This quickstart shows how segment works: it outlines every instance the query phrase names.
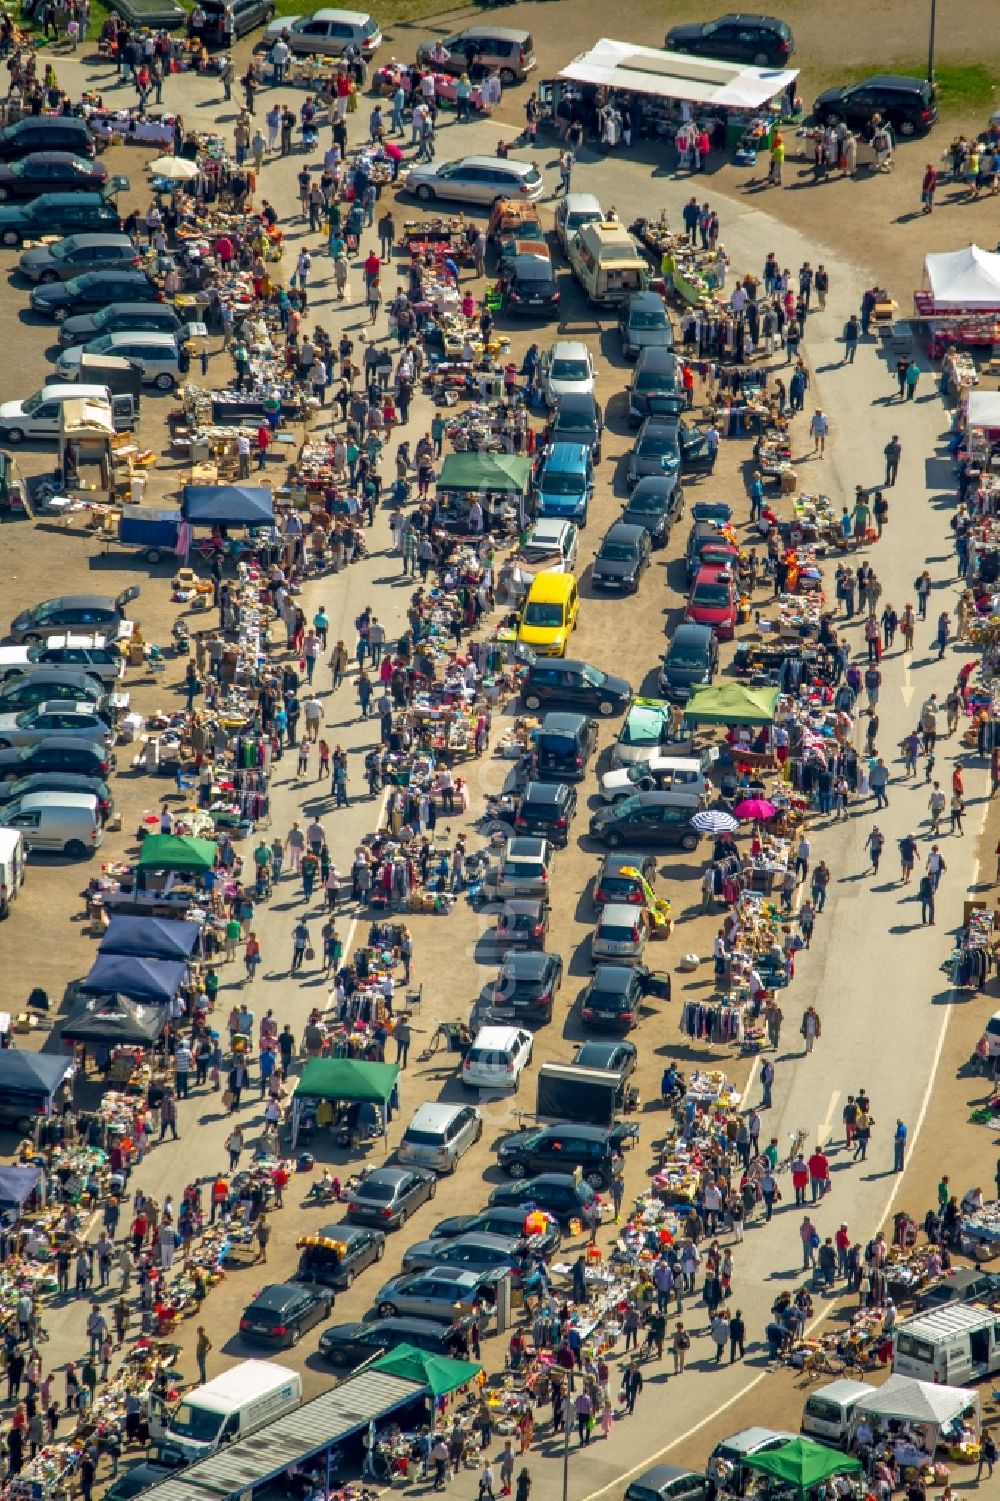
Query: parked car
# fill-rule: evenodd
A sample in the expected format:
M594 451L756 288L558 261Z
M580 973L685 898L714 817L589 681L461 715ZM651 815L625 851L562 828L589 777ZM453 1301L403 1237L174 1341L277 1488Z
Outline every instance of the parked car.
M899 137L909 137L928 131L938 120L938 108L932 85L924 79L897 75L876 75L846 86L827 89L816 98L812 115L818 125L831 125L844 122L854 131L869 128L873 116L877 114Z
M598 1191L608 1188L614 1175L614 1160L632 1133L632 1128L624 1125L610 1128L567 1122L516 1132L504 1138L497 1151L498 1166L512 1178L521 1179L550 1172L571 1173L580 1168L585 1182Z
M673 1465L654 1465L628 1483L623 1501L703 1501L706 1490L705 1476Z
M915 1301L915 1310L920 1313L933 1311L953 1303L981 1303L991 1306L1000 1298L1000 1275L979 1269L959 1268L920 1290Z
M144 1461L120 1472L105 1493L106 1501L130 1501L174 1474L174 1467L149 1461Z
M408 1166L418 1166L444 1173L454 1173L461 1155L481 1139L483 1127L482 1117L477 1109L471 1106L430 1101L419 1106L403 1135L396 1153L398 1161Z
M521 699L526 709L533 711L545 704L557 704L608 717L627 708L632 698L632 686L624 679L607 674L590 664L576 659L557 659L537 660L530 665L521 680Z
M579 533L577 527L570 521L557 517L543 517L534 522L517 549L516 559L549 571L574 572L579 544Z
M373 1223L383 1229L400 1229L415 1210L437 1193L437 1177L431 1170L420 1168L382 1167L367 1173L351 1191L347 1204L347 1219L354 1223Z
M792 32L786 23L775 17L737 13L724 15L712 21L688 23L672 27L666 34L664 46L669 51L689 53L736 62L745 62L761 68L784 68L795 50Z
M101 742L63 735L51 735L37 744L0 750L0 780L16 781L33 774L66 771L106 781L114 765L114 756Z
M24 202L47 192L96 192L105 188L109 175L105 166L86 157L63 151L42 151L29 154L17 161L0 164L0 202Z
M232 42L250 33L260 26L267 26L274 17L275 7L274 0L200 0L197 12L193 13L189 20L189 34L204 40L207 47L229 47ZM195 19L198 13L205 18L200 23ZM227 11L230 18L230 28L226 24Z
M60 631L98 632L116 639L128 605L140 595L139 586L129 586L116 596L98 595L69 595L56 597L19 612L10 625L8 635L16 642L37 643Z
M588 1040L578 1045L572 1061L574 1066L612 1074L624 1084L637 1069L638 1051L635 1045L626 1039L612 1041Z
M189 357L173 333L161 331L103 333L85 344L63 349L56 361L56 369L60 379L71 381L79 379L83 353L123 358L141 371L143 382L163 391L173 390L189 367Z
M566 255L569 243L584 224L603 222L604 216L598 199L591 194L571 192L561 197L556 207L554 217L556 234L562 253Z
M695 685L712 682L719 665L719 649L717 637L709 626L685 622L676 627L669 643L659 674L659 688L665 697L677 703L686 703Z
M656 861L653 855L637 850L610 853L604 857L594 887L592 900L595 911L610 903L628 903L634 905L644 905L646 900L640 877L650 885L654 885L656 878Z
M517 1242L525 1235L525 1210L516 1206L495 1206L471 1215L452 1216L438 1222L431 1232L431 1238L439 1242L470 1234L484 1233ZM532 1235L531 1239L540 1256L546 1260L558 1250L562 1240L561 1233L555 1221L551 1219L543 1232Z
M350 1288L359 1273L383 1259L385 1248L385 1234L378 1230L340 1222L321 1227L300 1238L298 1244L301 1250L298 1267L293 1276L293 1281L308 1283L345 1291Z
M605 963L598 966L581 995L581 1017L585 1026L627 1032L637 1024L640 1005L647 996L669 1001L671 997L671 980L669 974L649 970L644 964L629 965L614 963Z
M463 1060L462 1071L462 1083L465 1088L483 1090L519 1090L521 1076L531 1059L533 1040L531 1034L516 1026L488 1025L480 1028Z
M171 304L153 299L131 300L126 296L94 313L83 313L67 317L62 322L58 341L63 348L78 344L85 345L105 335L158 332L170 335L180 344L187 336L187 327Z
M719 526L723 526L732 519L733 513L732 508L727 502L699 500L694 503L691 508L691 522L709 521Z
M671 749L677 755L686 754L691 736L677 740L672 727L673 708L667 701L643 697L633 699L612 752L611 765L617 767L637 761L646 761L654 751Z
M563 961L558 954L530 951L511 951L505 956L498 977L484 986L483 997L492 1015L526 1025L547 1023L552 1020L555 997L563 982Z
M292 1282L269 1285L262 1289L246 1307L239 1323L240 1337L248 1342L268 1344L280 1349L297 1345L303 1333L329 1316L334 1302L334 1293Z
M450 1324L458 1317L471 1315L477 1302L484 1298L489 1299L496 1277L488 1272L471 1272L455 1266L436 1265L426 1270L402 1274L393 1278L380 1289L373 1301L379 1318L402 1317L424 1318Z
M113 232L83 232L70 235L53 243L33 246L23 251L17 268L31 282L46 285L79 277L92 272L138 267L139 255L133 240L121 231ZM140 273L145 281L145 273Z
M591 450L583 443L556 442L546 446L543 451L535 482L535 491L540 517L551 520L572 519L581 529L586 527L589 504L594 490L595 480Z
M451 162L434 162L418 164L410 169L405 180L406 190L425 203L442 199L489 205L499 198L520 197L533 201L541 197L544 191L544 181L535 164L508 158L470 156Z
M729 567L705 565L700 568L691 589L685 612L685 621L709 626L720 640L733 640L735 633L738 605L738 590L735 578Z
M739 558L738 548L720 531L719 527L709 522L695 521L690 528L685 549L685 565L688 588L692 585L702 567L709 566L736 568Z
M649 533L644 527L616 521L608 530L595 557L591 578L592 587L622 593L636 593L651 557L651 542Z
M427 1271L436 1267L453 1267L472 1273L491 1272L510 1272L512 1283L516 1286L536 1268L538 1258L532 1253L528 1236L517 1239L477 1233L464 1235L448 1240L430 1239L414 1243L404 1253L402 1265L405 1273Z
M515 818L515 827L519 835L543 837L555 848L565 848L569 839L569 827L576 812L578 796L575 788L560 782L535 781L529 784L522 797Z
M0 687L0 714L11 714L32 708L43 702L84 703L100 700L104 688L96 677L85 671L74 668L53 667L37 667L29 673L6 679Z
M118 648L103 635L85 634L54 634L40 644L0 647L0 682L5 683L33 673L39 668L52 668L77 672L106 686L116 684L124 674L125 660Z
M384 38L377 23L369 14L353 11L323 8L307 16L285 16L269 22L264 33L263 46L269 51L281 36L295 55L340 57L351 46L369 60Z
M489 1206L515 1206L527 1213L535 1208L553 1216L565 1228L574 1220L580 1220L595 1200L595 1192L589 1183L567 1171L540 1174L499 1185L489 1195Z
M597 750L598 734L596 721L583 714L551 711L545 714L535 738L535 771L539 779L553 778L566 782L577 782L586 779L588 762Z
M603 906L598 915L592 936L590 961L592 969L604 962L626 965L642 962L649 936L649 920L646 908L633 905L612 903Z
M546 442L553 445L565 443L585 447L589 450L593 463L600 463L602 437L604 424L602 409L592 394L582 393L569 393L561 398L546 430Z
M543 396L550 405L555 405L563 396L583 393L593 395L595 390L596 374L592 356L586 343L576 340L557 340L542 354L539 366L539 383Z
M101 193L82 192L46 192L26 203L0 205L0 245L14 247L26 241L51 236L66 236L78 231L118 231L122 228L118 207Z
M605 801L614 803L637 792L661 791L673 793L679 805L687 805L694 813L711 790L711 784L706 775L710 751L697 756L677 757L654 751L646 761L633 762L605 773L601 780L601 792Z
M496 894L501 899L524 896L544 898L548 896L551 859L551 849L546 839L513 837L507 840L500 859L496 880Z
M683 491L675 476L646 476L638 482L627 501L621 517L623 524L645 528L653 549L662 549L669 539L672 526L683 515L684 507Z
M86 121L76 116L50 115L30 115L0 130L0 162L17 161L33 152L48 151L67 152L92 158L98 150L96 138Z
M674 345L673 331L664 301L658 291L644 291L632 295L620 308L618 326L623 352L627 359L636 359L642 349L650 347L672 350Z
M48 772L25 776L15 781L0 781L0 808L35 793L48 791L76 793L95 797L102 823L106 824L114 808L113 794L107 782L100 778L69 772Z
M701 837L691 825L691 810L678 806L670 793L647 792L638 794L612 806L598 809L592 816L590 822L590 836L611 848L637 844L650 844L662 848L678 847L685 851L694 851Z
M547 252L544 256L533 254L517 254L504 264L498 275L498 283L503 291L505 312L513 316L552 318L558 315L560 303L560 293L555 269Z
M677 355L667 346L647 345L640 349L628 389L629 422L631 426L638 426L649 416L654 414L654 407L662 404L661 398L674 398L676 394L677 368ZM679 398L671 409L680 409Z
M417 61L422 66L432 66L434 70L459 75L467 71L474 76L497 70L501 84L506 88L524 80L537 65L532 36L524 30L499 27L487 24L481 24L468 27L443 39L424 42L417 48Z
M452 1340L456 1331L452 1327L427 1319L407 1317L392 1317L364 1323L357 1322L330 1326L320 1337L318 1348L321 1356L338 1368L353 1368L374 1359L392 1349L403 1344L437 1355L453 1354Z
M113 736L106 716L99 712L94 702L72 702L58 700L41 703L31 708L14 713L0 713L0 749L34 745L51 735L72 736L108 744Z
M549 925L550 909L545 899L517 898L506 901L498 918L496 931L493 941L495 947L511 950L544 950Z

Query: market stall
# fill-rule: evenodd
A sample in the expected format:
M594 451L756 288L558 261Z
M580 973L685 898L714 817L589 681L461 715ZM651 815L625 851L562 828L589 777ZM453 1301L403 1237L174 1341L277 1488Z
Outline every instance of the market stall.
M199 948L202 929L198 923L148 917L132 917L123 914L114 916L98 948L99 955L130 955L156 959L189 961Z
M79 993L87 995L116 995L136 1001L162 1005L170 1002L176 995L188 972L187 960L146 958L141 956L105 953L98 955L88 974L76 987Z
M297 1084L292 1101L291 1122L291 1143L294 1150L305 1115L309 1112L319 1121L318 1107L323 1104L330 1108L329 1123L333 1125L335 1118L331 1108L340 1105L374 1105L384 1112L397 1086L399 1067L394 1064L367 1062L349 1058L313 1058L307 1060Z
M938 359L950 345L963 347L1000 344L1000 252L989 252L973 244L962 250L926 255L924 265L924 287L914 292L913 300L917 315L927 322L931 356Z
M70 1014L60 1028L60 1034L66 1042L83 1044L84 1049L111 1050L117 1047L150 1047L157 1041L167 1021L167 1014L162 1006L143 1004L124 993L85 998Z
M8 1105L12 1103L23 1112L23 1120L17 1125L28 1133L39 1120L59 1113L70 1098L70 1083L75 1072L73 1060L51 1053L31 1053L12 1048L0 1049L0 1092Z
M0 1210L17 1220L25 1210L44 1202L45 1184L45 1175L40 1165L27 1166L0 1166Z
M977 1390L936 1384L894 1374L882 1386L869 1395L863 1396L851 1410L850 1423L852 1435L856 1442L859 1425L866 1422L872 1430L874 1449L884 1444L898 1470L921 1470L929 1482L943 1483L942 1477L934 1472L935 1452L942 1447L969 1460L977 1458L981 1426L979 1394Z
M514 454L485 452L448 453L443 462L437 479L433 519L435 524L455 533L472 535L504 529L511 513L516 517L516 526L521 529L526 524L532 468L531 458ZM474 506L478 509L479 519L469 515Z
M798 1437L778 1447L747 1456L741 1461L745 1469L767 1478L769 1496L786 1495L804 1501L816 1488L833 1479L863 1478L863 1467L857 1459L808 1438ZM725 1477L720 1475L721 1487L725 1489ZM837 1494L842 1496L846 1492L838 1486Z

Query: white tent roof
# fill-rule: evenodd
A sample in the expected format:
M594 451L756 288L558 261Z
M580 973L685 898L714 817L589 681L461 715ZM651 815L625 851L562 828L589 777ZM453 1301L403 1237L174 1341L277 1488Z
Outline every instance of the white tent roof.
M856 1413L906 1421L942 1425L957 1417L970 1408L978 1408L978 1393L973 1390L924 1382L893 1373L885 1383L870 1396L860 1400L855 1408Z
M967 428L1000 429L1000 392L982 391L974 391L969 394L967 412Z
M798 76L798 70L772 70L689 56L602 38L591 51L579 55L560 72L560 78L629 92L644 93L700 104L743 109L758 109L781 92Z
M1000 308L1000 253L988 252L973 244L960 251L927 255L925 259L925 274L936 305L940 308Z

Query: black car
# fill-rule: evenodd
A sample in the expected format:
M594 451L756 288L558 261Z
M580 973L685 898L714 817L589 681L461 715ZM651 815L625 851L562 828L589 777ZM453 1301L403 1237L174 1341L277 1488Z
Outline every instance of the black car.
M97 149L96 139L85 120L75 117L43 115L27 117L0 131L0 162L17 161L29 153L43 151L67 152L93 158Z
M112 756L100 744L77 737L50 735L43 741L31 746L0 750L0 780L16 780L39 773L67 771L105 781L112 768Z
M673 702L686 703L695 685L711 683L718 668L719 656L718 640L711 627L691 622L682 622L673 633L659 673L659 689L663 696Z
M519 1024L545 1024L552 1020L555 995L562 986L563 962L560 955L534 951L512 951L505 956L498 977L484 986L483 997L490 1010L501 1020L509 1019Z
M521 799L515 819L515 827L518 833L543 837L556 847L566 847L569 837L569 826L576 812L578 796L575 788L560 782L537 781L529 784Z
M1000 1275L979 1269L959 1268L922 1289L916 1299L915 1307L917 1312L929 1312L952 1304L980 1302L992 1305L1000 1295Z
M637 1024L640 1003L647 995L666 1000L671 1000L671 982L669 974L651 971L643 965L600 964L581 995L581 1016L585 1026L620 1031L629 1031Z
M606 674L590 664L574 659L537 659L528 668L521 678L521 698L525 707L533 711L545 704L565 704L608 717L627 708L633 698L632 688L626 680Z
M498 1164L511 1178L520 1179L552 1171L571 1172L581 1168L584 1181L596 1190L607 1189L613 1176L613 1160L634 1132L631 1126L602 1127L568 1122L514 1133L504 1139L497 1151Z
M619 314L618 326L624 354L627 359L635 359L642 349L650 347L672 350L674 343L673 331L663 299L657 291L646 291L632 295L623 305Z
M548 257L520 254L511 258L504 268L502 275L505 308L508 313L521 316L551 318L559 313L560 296L554 267Z
M603 540L594 561L591 578L593 588L610 590L620 593L636 593L651 556L651 540L648 532L643 526L617 522L610 527Z
M866 131L876 113L900 137L910 137L929 130L938 119L938 108L932 87L925 79L892 75L878 75L841 88L830 88L819 95L814 105L813 116L818 125L831 125L843 121L853 130Z
M69 792L95 796L102 821L106 823L114 809L113 794L104 779L66 772L51 772L26 776L14 781L0 781L0 806L36 792Z
M352 1192L347 1205L347 1219L354 1223L373 1223L381 1229L400 1229L411 1213L427 1200L436 1196L437 1178L433 1172L418 1168L381 1167L366 1174Z
M621 903L644 905L646 898L641 883L634 871L650 885L655 883L657 871L655 857L636 850L630 850L605 856L594 886L593 903L595 910L599 911L603 906Z
M639 481L629 498L621 517L623 524L645 528L654 550L665 546L669 538L672 525L683 515L684 507L683 491L676 477L660 476L647 476Z
M572 1060L574 1066L612 1074L623 1083L629 1079L637 1068L638 1052L635 1044L623 1039L612 1041L589 1040L579 1044Z
M163 332L174 335L179 344L185 342L187 326L170 304L155 297L141 296L134 300L126 296L92 313L83 313L65 318L60 327L59 342L62 347L88 343L102 335L123 332Z
M550 921L550 908L545 900L530 898L517 898L506 901L499 915L493 943L496 948L539 950L544 949Z
M104 697L105 688L95 676L78 669L51 667L38 669L30 673L7 680L0 690L0 714L8 714L35 707L39 704L56 700L78 703L97 701Z
M594 464L600 461L603 429L602 408L591 393L561 395L556 409L546 430L545 440L546 444L569 443L589 447Z
M550 712L545 714L535 740L534 768L539 778L576 782L584 779L587 773L587 765L597 746L597 726L595 721L582 714Z
M121 221L118 208L102 194L91 192L52 192L42 194L28 203L0 205L0 244L9 247L17 246L25 240L57 235L66 236L78 231L121 230Z
M452 1239L468 1234L483 1233L517 1240L524 1234L525 1210L515 1207L498 1207L484 1209L478 1214L453 1216L440 1221L430 1233L430 1239ZM547 1259L558 1250L562 1239L560 1231L553 1223L546 1230L533 1238L540 1256Z
M489 1197L489 1206L517 1206L526 1213L535 1207L551 1215L563 1226L568 1226L570 1221L581 1218L582 1212L595 1201L595 1191L586 1180L578 1180L572 1172L551 1172L512 1181L494 1188Z
M673 1465L654 1465L630 1482L625 1493L624 1501L702 1501L706 1493L706 1481L704 1476Z
M10 163L0 163L0 202L23 202L48 192L102 192L108 181L108 172L104 166L83 156L77 156L70 152L45 151L31 153L18 161Z
M446 1356L453 1353L457 1329L432 1320L400 1316L394 1316L365 1323L358 1322L332 1326L323 1332L318 1343L319 1353L334 1366L354 1368L403 1343L429 1353Z
M733 513L732 508L727 502L700 500L694 503L691 508L691 522L710 521L722 526L732 519Z
M692 826L690 809L676 806L672 793L651 791L639 793L611 806L597 810L591 817L589 831L591 836L613 849L628 844L650 844L662 848L678 847L688 852L697 848L700 836Z
M333 1291L313 1289L298 1282L271 1284L263 1288L246 1307L239 1323L240 1337L247 1342L268 1344L280 1349L297 1345L303 1333L330 1315L334 1301Z
M147 1461L138 1464L120 1473L105 1493L105 1501L130 1501L170 1477L174 1472L173 1466Z
M784 67L794 52L794 40L791 30L785 22L771 16L731 13L709 22L682 24L671 28L666 34L664 45L667 51L681 52L772 68Z
M49 282L33 289L28 300L31 310L41 316L62 324L71 319L78 330L86 317L88 324L93 321L94 312L106 309L111 313L115 304L163 306L163 294L141 269L123 267L113 269L85 272L66 281ZM92 334L75 332L72 337L60 337L63 344L84 342L100 333L115 331L102 326L94 329Z
M670 348L651 346L640 350L635 370L628 388L629 422L632 427L639 426L648 416L652 415L661 398L676 396L677 358Z
M356 1227L344 1222L322 1227L299 1238L297 1243L301 1253L293 1281L308 1283L345 1291L350 1288L359 1272L383 1259L385 1248L385 1235L381 1231L370 1228Z
M41 642L45 637L66 632L77 632L83 634L100 634L116 637L128 605L140 595L139 586L129 586L116 596L85 594L56 597L19 612L10 624L9 635L13 641L20 643Z

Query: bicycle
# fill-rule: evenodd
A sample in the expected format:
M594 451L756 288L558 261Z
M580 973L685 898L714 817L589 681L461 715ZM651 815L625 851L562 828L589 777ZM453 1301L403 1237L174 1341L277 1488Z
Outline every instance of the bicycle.
M443 1044L447 1051L456 1051L454 1044L458 1037L463 1024L458 1021L440 1022L430 1037L426 1047L420 1055L420 1060L425 1061L437 1053Z
M800 1154L807 1140L808 1132L801 1128L790 1134L790 1147L788 1156L779 1163L779 1171L790 1170L792 1163Z
M804 1385L824 1374L842 1376L847 1368L847 1361L832 1354L823 1347L812 1351L805 1357L801 1369L802 1380L800 1384Z

